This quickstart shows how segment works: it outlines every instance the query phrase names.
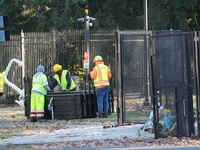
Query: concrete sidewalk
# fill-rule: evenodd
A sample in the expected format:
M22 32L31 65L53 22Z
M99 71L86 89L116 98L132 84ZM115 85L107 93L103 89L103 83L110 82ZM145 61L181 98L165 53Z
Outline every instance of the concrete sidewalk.
M115 139L122 139L126 138L131 139L141 138L154 137L154 134L153 134L139 130L143 125L144 124L134 124L136 125L118 126L109 128L105 128L104 129L102 125L92 125L94 126L88 125L82 125L72 126L71 128L67 129L56 130L52 132L40 133L36 135L34 135L23 137L0 140L0 149L2 146L2 148L8 145L22 144L41 144L59 142L77 141L86 140L94 140Z
M4 112L17 111L24 111L25 108L23 107L0 107L0 112Z
M104 126L101 124L97 125L91 124L88 125L69 125L69 128L65 129L55 130L51 132L39 133L35 135L32 135L23 137L19 137L7 139L0 140L0 149L3 148L7 147L9 145L16 145L37 144L43 144L47 143L64 142L73 141L92 140L96 140L117 139L124 139L126 138L130 139L143 138L154 137L154 134L146 132L139 129L145 124L138 124L119 126L114 125ZM18 107L5 107L7 108L2 108L1 107L0 112L15 111L23 111L24 108ZM104 128L107 127L109 128Z

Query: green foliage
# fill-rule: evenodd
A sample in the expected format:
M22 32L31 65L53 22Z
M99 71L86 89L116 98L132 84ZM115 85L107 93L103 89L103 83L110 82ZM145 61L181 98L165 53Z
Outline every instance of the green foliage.
M104 0L102 1L93 1L71 0L20 0L16 1L14 0L4 1L0 7L0 14L4 15L9 16L11 27L10 25L10 29L11 33L20 33L23 28L23 32L49 31L53 28L56 30L83 29L84 25L83 23L77 21L78 18L84 17L84 9L89 6L89 16L97 18L97 21L93 23L95 28L100 28L111 29L119 27L121 29L143 29L143 21L142 17L143 13L142 2L135 1L129 0L123 1L119 0L109 1Z
M165 0L164 2L159 0L151 0L148 8L149 12L149 23L150 29L155 30L159 30L166 29L167 27L166 17L165 15L166 13L164 8L165 4Z
M46 31L49 31L53 29L58 30L67 30L72 28L75 21L73 20L77 20L78 16L76 15L80 15L82 14L82 10L78 7L78 1L76 0L68 0L70 1L62 0L17 0L19 1L12 0L8 0L10 1L5 1L0 7L0 14L4 15L9 16L10 24L10 29L11 33L19 33L22 28L24 32Z
M118 28L121 30L143 30L144 26L144 7L143 0L111 0L113 1L105 0L98 1L96 0L51 0L8 0L4 1L0 0L0 16L9 16L10 25L9 29L11 33L20 33L22 29L25 32L50 31L54 28L55 30L62 31L62 30L83 29L85 25L81 22L78 22L77 19L85 16L84 9L87 8L89 9L89 16L93 17L97 19L90 28L99 29L114 29ZM162 0L164 1L156 0L148 0L148 14L149 30L167 30L172 29L188 31L199 30L200 28L198 24L200 20L199 13L200 15L200 1L196 0Z
M86 72L86 69L82 68L81 67L79 64L75 64L72 66L68 66L68 69L72 76L79 76L79 80L83 80L83 76Z
M113 0L111 1L105 0L101 1L91 1L89 6L89 10L91 10L91 13L93 17L97 18L98 22L93 24L99 28L110 29L117 29L115 28L124 29L143 29L143 5L142 1L130 0Z
M195 30L193 26L197 26L198 24L196 16L199 14L196 11L200 8L195 9L193 9L199 5L197 0L189 0L191 1L185 0L175 0L177 1L171 0L160 1L158 0L150 0L149 5L149 25L151 29L155 30L159 30L163 29L167 30L171 29L176 30L190 31Z

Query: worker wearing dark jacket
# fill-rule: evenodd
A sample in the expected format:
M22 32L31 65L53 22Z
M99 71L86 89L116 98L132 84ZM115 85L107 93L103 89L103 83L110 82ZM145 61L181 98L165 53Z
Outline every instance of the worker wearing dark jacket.
M98 108L98 116L99 118L103 117L107 117L108 115L109 104L108 101L109 87L109 80L112 76L109 67L105 66L103 60L101 56L96 56L94 59L95 64L96 66L94 67L92 72L90 72L90 76L93 80L94 78L94 84L96 93ZM104 112L102 115L102 111L104 110Z
M58 83L61 87L63 92L64 91L76 91L76 87L75 83L72 78L69 71L67 70L63 70L61 65L57 64L55 64L53 68L53 71L57 74L55 75L54 76L54 77L50 86L51 89L53 89Z

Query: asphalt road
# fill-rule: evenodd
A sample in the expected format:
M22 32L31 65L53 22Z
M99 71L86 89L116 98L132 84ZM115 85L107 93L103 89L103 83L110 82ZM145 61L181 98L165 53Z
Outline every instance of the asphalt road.
M153 148L149 147L150 148L143 147L137 148L139 147L116 147L108 148L104 148L100 147L102 148L75 148L59 149L55 149L58 150L200 150L200 147L170 147L166 148L160 147L162 148L158 147L151 147ZM50 150L54 150L52 149L47 149Z

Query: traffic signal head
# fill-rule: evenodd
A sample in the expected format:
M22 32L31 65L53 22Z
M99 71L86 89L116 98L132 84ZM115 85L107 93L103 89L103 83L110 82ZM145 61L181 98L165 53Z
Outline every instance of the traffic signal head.
M6 16L0 16L0 28L7 27L9 26L8 21L8 17Z
M9 31L0 30L0 42L9 41L10 39L10 35Z
M10 39L10 35L9 31L1 30L0 31L0 42L9 41ZM8 17L6 16L0 16L0 29L3 28L8 27L9 26L8 21Z

